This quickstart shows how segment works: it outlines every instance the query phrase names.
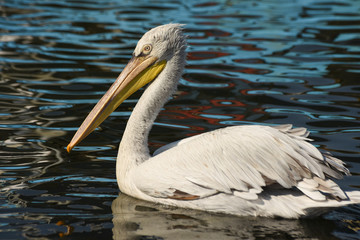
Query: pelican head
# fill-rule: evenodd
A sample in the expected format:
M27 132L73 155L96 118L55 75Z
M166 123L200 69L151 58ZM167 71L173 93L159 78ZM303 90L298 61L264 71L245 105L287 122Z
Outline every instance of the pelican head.
M186 42L186 38L183 33L181 24L167 24L152 29L143 35L143 36L138 42L131 59L111 87L95 106L86 118L67 147L68 153L80 142L95 129L126 99L139 89L145 85L156 79L158 75L162 72L169 61L175 56L181 55L185 56Z

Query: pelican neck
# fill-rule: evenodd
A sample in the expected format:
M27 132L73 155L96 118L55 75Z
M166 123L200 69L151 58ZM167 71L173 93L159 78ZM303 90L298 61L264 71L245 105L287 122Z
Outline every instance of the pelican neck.
M150 131L157 116L161 109L176 89L177 85L182 73L185 63L185 53L181 53L168 61L164 69L153 82L149 85L140 98L133 111L129 119L120 145L118 159L131 158L131 161L135 161L137 165L150 158L150 155L148 145L148 136Z

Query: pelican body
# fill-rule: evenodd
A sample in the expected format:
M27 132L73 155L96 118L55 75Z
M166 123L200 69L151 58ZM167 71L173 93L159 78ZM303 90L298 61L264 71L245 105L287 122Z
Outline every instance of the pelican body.
M186 61L186 38L181 24L167 24L150 30L140 39L128 64L108 91L89 114L76 133L67 148L68 152L98 126L129 96L144 85L149 84L133 110L126 127L119 148L116 165L116 173L118 185L121 191L133 197L157 203L187 208L245 216L255 216L295 218L318 215L332 208L360 202L360 191L344 192L331 178L340 179L344 175L351 175L342 161L327 154L323 154L309 142L308 131L304 128L292 128L291 124L274 127L256 125L248 126L231 126L191 137L163 146L151 156L148 147L148 136L157 115L175 90L181 77Z

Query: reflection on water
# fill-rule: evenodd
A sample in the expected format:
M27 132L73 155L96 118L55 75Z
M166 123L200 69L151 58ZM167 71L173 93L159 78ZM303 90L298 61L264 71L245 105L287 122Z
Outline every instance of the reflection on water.
M333 221L322 219L314 219L305 221L301 220L291 220L262 218L246 217L238 217L229 215L211 214L204 212L169 207L156 204L135 199L121 193L112 203L113 221L114 226L113 229L114 239L118 240L125 239L226 239L304 239L311 238L330 239L334 237L331 234L335 227Z
M117 147L129 115L141 92L135 94L78 147L69 156L65 151L65 147L88 112L110 85L129 59L136 42L149 28L168 22L185 22L189 41L188 64L177 92L160 114L150 136L151 151L169 142L227 125L292 123L296 126L309 128L317 146L346 161L353 175L339 184L346 189L359 188L360 118L359 104L360 54L360 2L353 0L331 1L322 0L210 1L183 1L65 0L53 1L31 0L0 0L0 214L0 239L55 238L68 235L73 239L110 239L114 232L116 237L155 239L186 237L191 238L268 239L312 238L317 239L359 239L359 206L339 209L319 219L297 221L241 218L159 207L120 195L115 178L115 162Z

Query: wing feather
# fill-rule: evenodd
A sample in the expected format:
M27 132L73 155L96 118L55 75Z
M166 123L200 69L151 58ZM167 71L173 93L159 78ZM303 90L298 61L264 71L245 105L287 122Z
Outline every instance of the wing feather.
M326 177L340 178L343 173L348 174L348 171L341 160L321 154L316 148L307 141L308 131L303 128L293 130L291 125L283 125L275 128L266 126L237 126L224 128L192 137L167 145L157 152L155 156L139 165L134 176L134 182L139 190L151 196L156 197L186 199L202 198L219 193L231 194L249 200L255 200L267 185L276 183L285 188L296 187L305 194L316 200L322 201L326 198L322 193L327 192L340 198L346 196L334 182L327 182ZM308 178L312 181L303 181ZM154 186L158 187L155 191ZM178 193L187 193L182 195Z

